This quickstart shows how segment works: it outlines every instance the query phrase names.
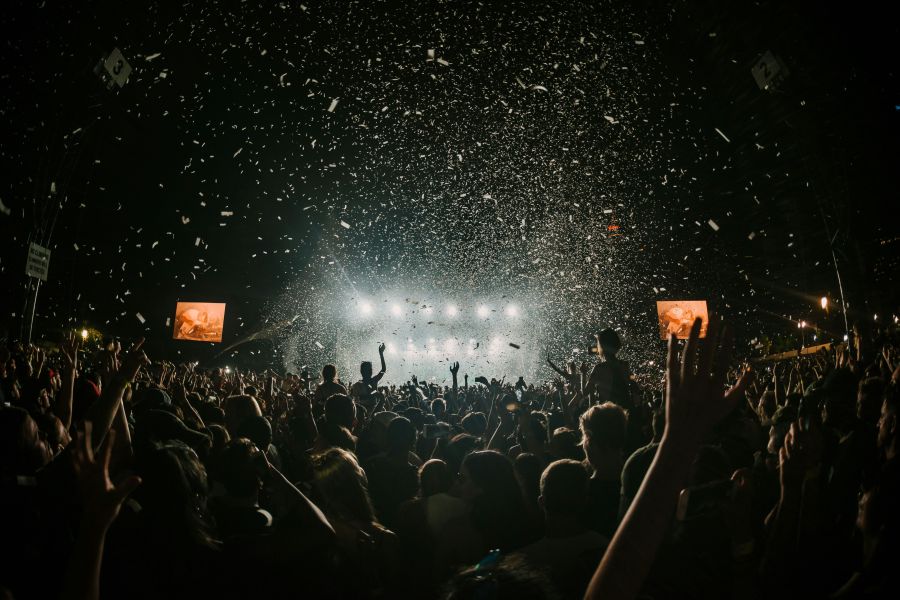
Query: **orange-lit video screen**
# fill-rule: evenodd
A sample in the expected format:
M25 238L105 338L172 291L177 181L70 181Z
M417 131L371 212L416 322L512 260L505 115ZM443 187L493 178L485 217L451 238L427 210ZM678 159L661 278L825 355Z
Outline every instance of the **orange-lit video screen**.
M660 339L667 340L670 334L674 334L679 339L688 339L693 321L699 316L702 320L700 337L706 336L709 319L706 300L667 300L665 301L657 301L657 310Z
M176 306L174 330L173 335L174 339L207 342L221 342L222 338L226 303L190 302L178 302Z

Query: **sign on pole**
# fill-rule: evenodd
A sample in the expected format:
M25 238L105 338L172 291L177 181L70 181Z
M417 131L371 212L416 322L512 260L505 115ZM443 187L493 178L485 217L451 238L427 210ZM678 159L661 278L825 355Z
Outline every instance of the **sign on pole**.
M50 250L34 243L31 243L29 249L26 265L26 275L39 279L42 281L47 281L50 256Z

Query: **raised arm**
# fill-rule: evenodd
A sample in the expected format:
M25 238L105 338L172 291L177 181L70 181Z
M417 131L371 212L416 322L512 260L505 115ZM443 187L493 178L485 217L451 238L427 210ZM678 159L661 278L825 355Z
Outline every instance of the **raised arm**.
M118 514L122 504L127 497L142 481L133 475L117 486L112 485L109 475L110 456L115 440L115 432L111 431L106 444L99 455L99 460L95 460L92 442L92 424L87 421L83 433L79 433L73 445L72 462L78 479L83 507L83 515L65 577L62 598L66 600L95 600L100 598L100 571L106 533Z
M552 360L548 354L546 361L551 368L559 375L566 379L569 377L569 374L560 369Z
M587 589L585 598L609 600L629 600L637 597L668 529L680 493L688 479L692 462L711 429L732 410L749 379L745 376L728 392L723 391L733 339L728 328L721 328L717 321L711 321L707 338L700 340L701 319L697 318L693 325L679 365L674 336L670 336L667 364L666 427L658 451L641 487L612 540Z
M380 370L377 376L378 380L386 373L386 364L384 356L386 346L384 343L380 343L378 348L380 361Z
M141 367L150 363L148 358L141 349L144 340L141 338L124 357L121 367L116 371L112 373L103 387L100 398L89 408L87 418L93 423L92 442L94 447L99 447L111 425L122 400L126 388L130 386L137 375Z
M64 362L64 369L60 392L57 397L54 408L54 412L67 431L71 426L74 391L74 384L77 376L79 341L76 335L72 333L59 345Z

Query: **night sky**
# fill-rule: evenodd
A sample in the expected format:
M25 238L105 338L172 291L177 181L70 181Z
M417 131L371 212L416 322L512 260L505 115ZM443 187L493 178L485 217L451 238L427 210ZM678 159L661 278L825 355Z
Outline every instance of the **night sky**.
M522 351L569 353L606 325L623 329L635 363L656 358L655 300L702 297L737 326L747 352L761 331L784 333L801 317L842 335L843 323L815 312L821 295L839 299L830 243L832 239L853 319L895 308L898 293L875 272L897 253L896 209L900 155L900 96L896 69L898 26L885 2L852 12L811 2L308 2L90 3L90 9L16 2L3 14L2 178L2 261L4 326L18 336L25 297L24 261L29 240L51 247L50 279L40 292L34 336L53 339L62 325L88 326L128 338L145 335L151 353L211 358L222 348L172 341L167 323L178 299L228 302L224 345L296 316L292 326L241 347L242 359L291 366L329 361L338 330L361 299L399 298L415 311L427 300L522 305L532 333ZM112 47L119 47L135 70L123 90L106 91L91 69ZM771 49L791 71L776 90L760 91L750 72L755 60Z

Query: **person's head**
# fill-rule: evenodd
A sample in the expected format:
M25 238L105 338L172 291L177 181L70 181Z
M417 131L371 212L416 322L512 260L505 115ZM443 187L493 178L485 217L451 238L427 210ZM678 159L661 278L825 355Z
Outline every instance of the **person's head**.
M321 499L321 508L328 516L348 520L355 520L370 523L376 522L374 512L368 492L366 476L353 454L339 448L333 448L313 458L314 474L314 483Z
M885 453L888 459L892 459L896 457L900 446L900 423L898 423L898 413L900 413L900 395L894 389L883 396L884 398L882 404L880 417L878 421L877 443L880 450Z
M528 452L523 452L516 457L514 464L514 471L524 498L527 501L532 505L538 501L540 480L543 467L541 459L535 454Z
M540 493L539 502L547 517L561 516L578 518L583 514L587 504L587 489L589 476L582 462L564 459L551 463L544 471L540 479Z
M32 417L23 409L16 407L0 408L0 475L31 475L49 462L51 458L51 452L46 442L45 437Z
M611 328L607 328L600 332L597 337L599 341L600 349L604 357L614 358L621 348L621 340L618 334Z
M389 423L387 431L387 448L389 453L404 456L411 451L415 444L416 440L416 429L409 419L401 416L397 416Z
M877 424L882 406L884 391L884 385L881 379L877 377L871 377L860 381L857 394L857 417L862 421L871 425Z
M371 378L373 374L373 367L372 362L368 361L363 361L360 366L360 373L363 379L367 380Z
M244 420L238 428L237 435L239 437L247 438L259 449L264 452L267 452L272 441L273 436L271 424L267 418L263 416L251 416Z
M240 437L229 442L217 460L217 475L230 497L244 499L256 499L258 493L262 486L261 474L267 469L267 465L264 454L252 441L246 438Z
M498 560L493 564L487 564L491 557L486 558L479 565L462 570L449 581L442 596L443 600L479 600L487 598L494 600L556 600L561 597L555 589L548 577L543 571L534 568L517 555L511 555Z
M256 399L248 395L241 395L239 396L232 396L225 399L224 407L226 428L232 436L236 436L240 427L246 418L262 416L262 411Z
M444 461L437 459L432 459L425 462L419 470L419 477L420 485L423 497L429 497L439 493L447 493L451 489L453 482L453 477L448 466Z
M580 421L584 449L588 460L595 469L601 465L611 460L621 460L621 455L625 444L627 423L627 417L624 409L613 403L608 402L593 406L582 415Z
M337 371L335 365L327 364L323 366L321 374L322 374L322 382L334 382L337 378Z
M550 440L549 449L550 455L556 459L565 459L584 460L585 456L584 450L581 446L581 433L566 427L559 427L554 430Z
M487 428L487 419L483 412L473 412L466 415L461 422L462 426L466 433L477 438L484 436Z
M136 457L136 468L143 481L137 492L142 509L141 513L149 520L150 532L163 538L178 551L186 550L186 542L209 546L213 545L213 530L205 515L208 486L206 471L195 452L182 442L168 442L153 447Z
M445 453L445 459L454 477L459 473L464 459L468 455L479 447L479 439L467 433L462 433L453 436L447 446Z
M469 453L463 461L456 487L457 495L464 500L471 501L482 498L491 503L501 507L505 504L521 504L522 498L519 486L514 471L512 462L504 455L491 449Z
M64 448L70 443L71 439L69 434L61 420L56 416L51 413L44 413L34 417L40 430L44 435L48 447L51 455L55 456L61 453Z
M432 413L438 421L442 420L446 412L446 401L442 398L438 398L431 402L430 408Z
M330 424L351 429L354 427L356 419L356 408L355 404L351 398L344 394L334 394L326 399L324 409L325 420Z

